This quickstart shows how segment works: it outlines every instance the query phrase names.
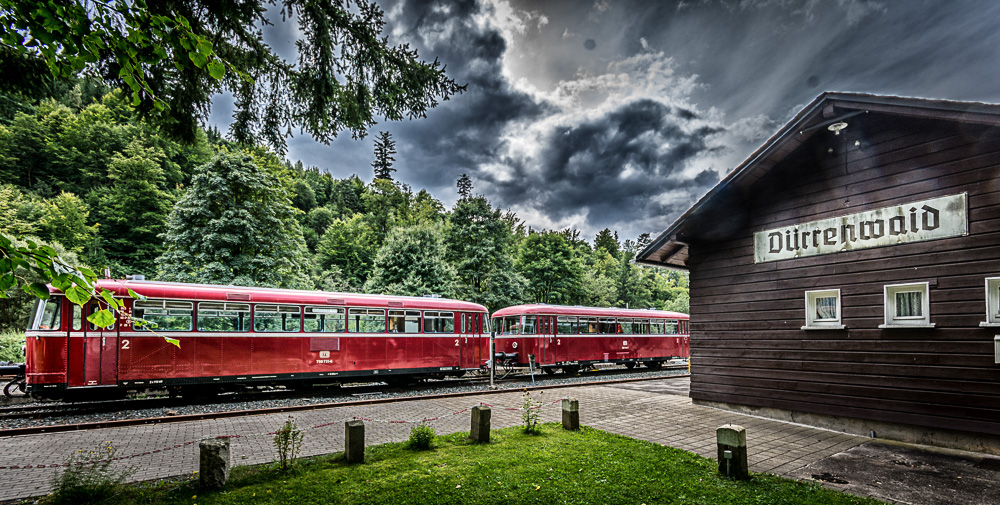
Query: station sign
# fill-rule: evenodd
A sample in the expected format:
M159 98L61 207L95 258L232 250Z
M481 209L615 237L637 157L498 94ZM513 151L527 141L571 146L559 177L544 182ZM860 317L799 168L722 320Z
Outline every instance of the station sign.
M758 263L826 254L968 235L968 193L957 194L888 207L832 218L796 224L754 233L754 262Z

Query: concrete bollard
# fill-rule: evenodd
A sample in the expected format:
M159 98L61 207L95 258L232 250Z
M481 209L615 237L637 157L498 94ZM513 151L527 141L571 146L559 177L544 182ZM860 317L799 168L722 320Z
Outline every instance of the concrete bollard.
M359 420L353 420L345 422L345 458L348 463L363 463L365 459L365 429L363 421Z
M477 406L472 408L470 439L474 440L477 443L490 443L491 418L491 409L486 406Z
M737 425L728 424L717 428L717 436L719 471L724 476L737 479L749 479L746 433L745 428Z
M564 398L561 403L562 409L562 425L565 430L580 430L579 415L579 403L577 399L572 399Z
M199 442L200 457L199 474L199 486L207 489L220 489L224 487L230 474L230 440L226 438L205 439Z

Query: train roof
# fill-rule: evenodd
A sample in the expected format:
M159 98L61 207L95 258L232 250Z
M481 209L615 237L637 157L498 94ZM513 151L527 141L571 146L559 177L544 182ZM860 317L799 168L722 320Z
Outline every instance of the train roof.
M128 289L132 289L135 293L151 298L169 298L191 300L244 302L377 307L486 312L486 307L475 303L445 298L364 294L273 288L183 283L136 280L123 280L101 279L96 282L97 289L104 288L119 296L128 297ZM50 292L59 292L50 286Z
M690 319L687 314L677 312L648 309L601 308L595 307L553 305L545 304L526 304L503 308L493 313L493 317L530 314L559 315L594 316L613 317L634 317L657 318Z

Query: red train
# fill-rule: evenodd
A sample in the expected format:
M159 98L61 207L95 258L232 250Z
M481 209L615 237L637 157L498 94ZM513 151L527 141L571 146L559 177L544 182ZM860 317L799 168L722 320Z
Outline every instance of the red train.
M104 329L88 324L84 315L98 309L92 303L81 309L53 290L51 299L38 302L26 335L25 391L35 397L66 398L122 395L129 390L165 389L183 394L204 395L259 384L309 385L361 378L404 378L456 375L479 368L488 360L488 315L485 306L467 302L438 298L366 295L278 289L136 281L102 280L97 284L125 301L125 312L155 324L154 330L131 327L132 319L122 316L112 328ZM128 288L148 298L142 301L129 298ZM179 340L179 346L172 345L164 337Z
M689 315L666 311L533 304L508 307L493 313L492 325L496 333L496 352L517 365L527 367L533 356L534 366L552 374L558 369L571 373L578 371L581 366L596 363L620 363L631 369L640 363L651 369L659 368L665 360L690 356Z

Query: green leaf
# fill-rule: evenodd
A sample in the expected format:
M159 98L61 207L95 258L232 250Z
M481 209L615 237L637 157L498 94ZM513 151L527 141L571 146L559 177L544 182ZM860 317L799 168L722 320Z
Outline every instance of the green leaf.
M108 309L102 309L88 316L86 320L99 327L104 328L108 328L114 325L116 318Z
M208 64L208 70L210 74L214 79L218 80L224 77L226 70L225 65L217 58L213 58Z
M114 308L118 308L118 301L114 298L112 293L105 289L101 289L100 295L108 305L110 307Z
M197 67L202 68L207 64L208 60L206 56L198 52L193 51L189 51L188 55L191 60Z
M22 285L22 289L28 294L34 296L41 299L49 299L49 292L48 288L45 284L38 282L34 282L34 283Z
M130 288L128 288L128 294L133 298L142 301L146 301L147 297L143 295L137 293Z
M84 305L91 297L91 293L79 286L74 285L64 290L63 290L68 300L77 305Z
M174 345L178 348L181 348L179 340L167 337L163 337L166 342L170 344Z

